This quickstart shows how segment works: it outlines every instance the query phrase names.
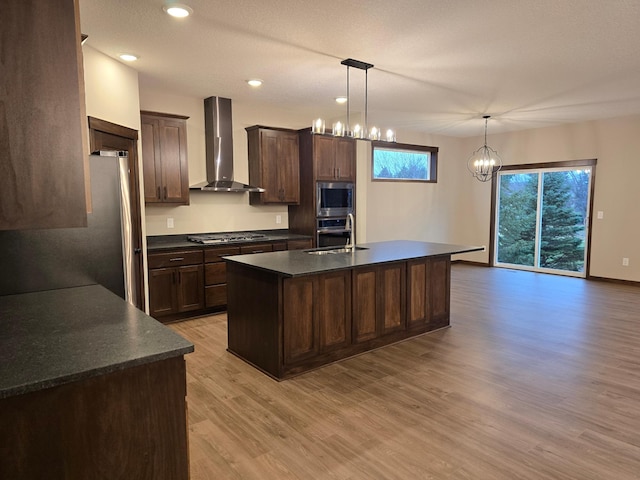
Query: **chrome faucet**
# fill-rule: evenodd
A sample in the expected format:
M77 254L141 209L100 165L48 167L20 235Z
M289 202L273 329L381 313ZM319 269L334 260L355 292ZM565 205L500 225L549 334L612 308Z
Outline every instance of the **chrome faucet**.
M348 241L346 245L347 248L351 248L355 247L355 224L354 217L352 213L348 213L345 224L345 229L349 229L349 237Z

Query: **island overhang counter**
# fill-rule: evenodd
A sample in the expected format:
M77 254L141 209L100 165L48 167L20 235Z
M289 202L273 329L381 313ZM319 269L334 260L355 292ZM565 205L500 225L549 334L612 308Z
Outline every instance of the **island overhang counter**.
M449 304L451 255L484 250L480 247L400 240L357 245L358 249L351 252L319 255L306 251L287 251L227 257L228 350L272 377L281 380L357 354L444 327L449 326Z

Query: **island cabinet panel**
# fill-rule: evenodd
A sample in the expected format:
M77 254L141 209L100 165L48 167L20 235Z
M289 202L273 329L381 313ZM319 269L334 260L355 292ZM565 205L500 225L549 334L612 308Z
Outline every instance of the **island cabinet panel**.
M353 341L357 343L373 339L378 336L378 331L376 317L377 270L374 266L373 268L361 268L354 270L353 275Z
M320 344L320 351L325 352L341 348L349 345L351 341L351 280L349 271L341 271L333 273L325 274L318 276L318 300L316 304L319 310Z
M408 304L409 308L408 319L409 328L423 329L428 327L434 328L449 325L450 258L446 257L434 257L426 259L416 260L408 262L408 271L407 275L409 284L408 293Z
M282 347L283 329L283 323L281 315L283 311L284 283L278 275L266 271L248 268L232 262L227 262L227 280L228 284L227 295L228 301L227 316L233 321L228 321L228 350L273 377L280 378L282 374L283 357L287 355L287 349ZM297 343L289 355L294 358L304 357L305 343L309 337L305 340L305 334L294 334ZM303 323L309 320L309 314L300 300L299 310ZM289 317L290 322L296 321L296 313ZM306 287L298 287L297 292L304 291Z
M283 279L283 309L284 355L285 364L292 364L348 346L351 341L351 279L348 270L327 274Z
M189 476L186 406L186 375L184 358L180 356L111 373L0 400L0 450L2 457L0 464L0 478L30 480L42 479L53 480L107 478L146 480L187 480Z
M305 360L318 354L319 348L319 334L317 309L315 305L318 286L316 277L300 277L302 278L285 279L283 283L283 324L284 346L284 364L290 364Z
M353 312L353 343L359 343L369 341L381 336L400 331L405 329L405 299L406 291L405 287L406 269L405 262L395 264L354 269L353 274L354 291L353 296L354 307Z

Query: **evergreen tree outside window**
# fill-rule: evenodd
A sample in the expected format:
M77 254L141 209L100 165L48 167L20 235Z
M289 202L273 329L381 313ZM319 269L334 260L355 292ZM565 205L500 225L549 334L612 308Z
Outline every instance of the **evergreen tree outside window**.
M541 169L516 172L500 172L498 182L498 196L496 240L496 266L509 266L541 271L548 270L584 276L587 238L586 226L588 218L591 175L591 167L576 169L554 169L548 172Z
M374 141L372 145L372 181L414 181L435 183L437 179L437 156L438 148L418 145L391 143Z

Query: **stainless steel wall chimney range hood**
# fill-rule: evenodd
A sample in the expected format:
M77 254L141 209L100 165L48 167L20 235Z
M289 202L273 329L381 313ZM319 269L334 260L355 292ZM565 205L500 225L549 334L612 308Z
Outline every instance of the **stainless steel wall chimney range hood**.
M219 97L209 97L204 100L206 159L206 169L207 181L190 187L191 190L198 190L216 192L265 192L263 188L247 185L233 180L233 143L231 99Z

